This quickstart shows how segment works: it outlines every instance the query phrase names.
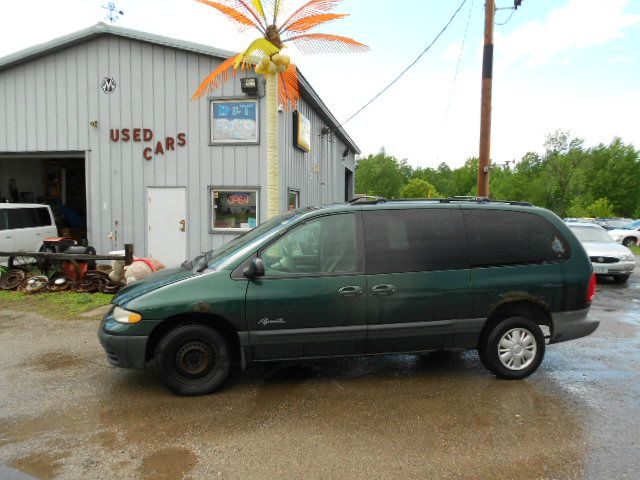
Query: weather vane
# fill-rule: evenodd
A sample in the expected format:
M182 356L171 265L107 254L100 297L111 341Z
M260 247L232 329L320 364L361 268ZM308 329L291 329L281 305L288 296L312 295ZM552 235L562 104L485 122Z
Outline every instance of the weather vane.
M115 23L120 17L118 16L123 15L124 15L124 11L118 10L114 2L109 2L106 6L102 6L102 8L108 10L108 15L104 18L107 20L111 23Z

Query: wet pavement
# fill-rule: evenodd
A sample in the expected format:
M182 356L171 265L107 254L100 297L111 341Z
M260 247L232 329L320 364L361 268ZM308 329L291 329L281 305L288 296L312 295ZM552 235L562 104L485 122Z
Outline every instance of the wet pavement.
M67 321L51 320L34 314L0 310L0 475L16 470L37 478L103 479L298 478L505 478L640 478L640 274L636 273L625 286L603 281L591 312L602 324L591 337L549 346L540 370L525 381L500 381L484 370L475 352L384 356L252 368L246 372L236 371L221 392L205 397L179 398L164 390L152 370L132 371L109 368L96 338L97 320Z

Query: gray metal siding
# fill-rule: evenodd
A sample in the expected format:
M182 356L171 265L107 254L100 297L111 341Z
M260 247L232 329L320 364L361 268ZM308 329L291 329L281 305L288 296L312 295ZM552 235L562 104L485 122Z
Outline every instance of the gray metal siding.
M0 154L8 152L85 151L89 241L101 252L122 248L125 243L134 243L137 255L146 253L147 187L186 186L187 230L187 249L190 256L220 245L235 235L209 233L209 186L260 186L260 220L264 221L266 214L266 121L264 101L259 101L261 146L210 146L210 99L193 102L190 97L204 77L215 68L219 60L209 56L110 35L105 35L0 71ZM320 137L323 120L303 100L299 109L313 122L312 151L309 155L293 147L291 112L280 113L282 195L281 208L286 208L286 188L291 187L301 190L301 200L304 205L325 203L342 200L344 185L342 153L345 147L337 137L332 143ZM142 150L167 136L175 137L180 132L186 133L187 145L145 161ZM154 142L111 142L109 134L111 128L152 128L155 135ZM237 79L222 86L215 97L243 96ZM117 83L116 91L111 95L101 92L100 85L105 76L113 77ZM111 241L106 236L111 232L117 232L117 241ZM313 173L313 163L319 164L320 173ZM93 121L99 122L96 129L88 124Z

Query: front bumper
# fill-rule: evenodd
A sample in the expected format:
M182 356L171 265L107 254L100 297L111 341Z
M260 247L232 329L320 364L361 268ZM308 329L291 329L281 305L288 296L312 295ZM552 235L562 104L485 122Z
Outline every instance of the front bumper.
M585 309L565 312L558 312L552 313L552 335L549 343L556 343L583 337L587 336L594 332L599 325L599 321L588 318L589 307Z
M147 336L135 336L113 335L106 332L101 327L98 332L99 341L106 352L108 362L113 366L125 368L135 368L139 369L144 367L145 361L146 346L148 338Z
M598 263L592 262L592 264L594 271L597 275L631 275L636 267L635 261L620 261L622 262L610 263ZM606 269L606 272L597 270L602 269L602 268Z

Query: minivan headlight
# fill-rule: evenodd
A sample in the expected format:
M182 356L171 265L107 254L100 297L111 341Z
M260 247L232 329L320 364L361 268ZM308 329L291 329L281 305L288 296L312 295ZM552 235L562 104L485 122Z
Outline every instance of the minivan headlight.
M624 261L635 261L635 258L633 254L625 254L621 256L621 260Z
M134 324L139 322L142 320L142 316L138 313L129 311L125 309L116 306L112 314L113 319L120 323L127 324Z

